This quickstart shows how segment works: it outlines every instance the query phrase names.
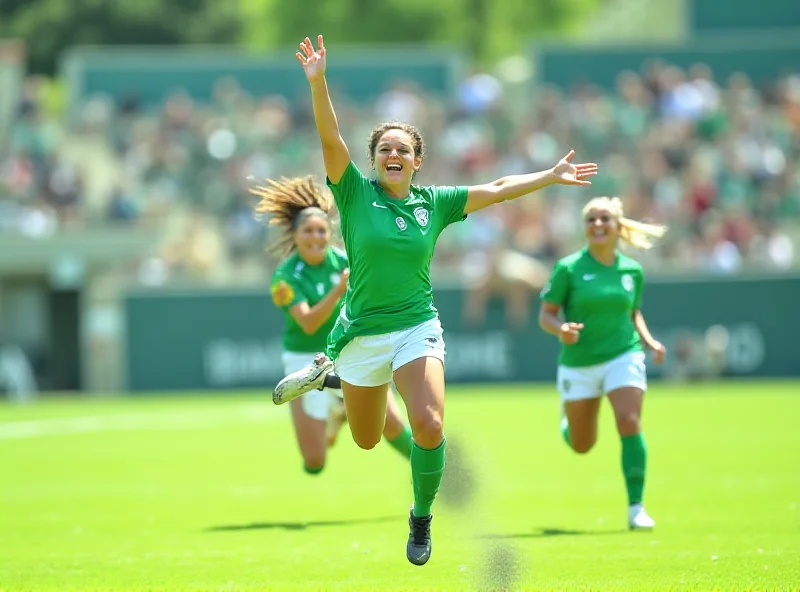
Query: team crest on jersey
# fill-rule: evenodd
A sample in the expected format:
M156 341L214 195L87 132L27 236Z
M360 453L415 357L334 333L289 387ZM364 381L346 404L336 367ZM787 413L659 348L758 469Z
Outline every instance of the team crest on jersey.
M289 305L294 298L294 291L289 284L284 281L279 281L271 286L271 293L273 301L277 307L282 307Z
M626 291L630 292L633 290L634 284L632 276L629 274L624 274L621 279L622 286Z
M401 231L406 229L407 228L407 224L405 220L402 217L398 216L395 220L397 226Z
M341 276L337 273L332 273L330 277L331 284L335 286L340 284L341 280Z
M413 212L416 220L421 227L426 227L428 223L429 219L429 212L425 208L421 207L417 207Z

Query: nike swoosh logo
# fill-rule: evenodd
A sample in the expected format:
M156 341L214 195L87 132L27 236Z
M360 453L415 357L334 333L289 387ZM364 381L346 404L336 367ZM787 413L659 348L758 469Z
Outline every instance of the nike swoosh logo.
M595 274L584 274L583 276L583 280L588 281L593 279L596 277Z
M388 209L387 206L386 206L379 204L375 201L373 201L372 205L375 207L384 209Z

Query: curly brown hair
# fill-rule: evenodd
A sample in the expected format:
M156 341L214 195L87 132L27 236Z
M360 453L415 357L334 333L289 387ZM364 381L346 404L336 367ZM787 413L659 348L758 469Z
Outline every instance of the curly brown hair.
M368 155L370 164L374 164L376 146L381 137L389 130L396 129L405 132L411 137L415 156L424 158L424 141L421 133L418 128L408 123L391 121L382 123L375 127L370 133L368 143Z
M282 178L278 181L267 179L264 186L257 186L250 189L250 193L260 198L254 209L255 213L269 215L269 225L282 227L283 231L278 239L270 246L269 250L284 257L292 253L296 248L293 233L304 220L311 216L317 215L323 217L330 222L330 215L333 209L333 201L329 191L316 183L311 175L301 178Z

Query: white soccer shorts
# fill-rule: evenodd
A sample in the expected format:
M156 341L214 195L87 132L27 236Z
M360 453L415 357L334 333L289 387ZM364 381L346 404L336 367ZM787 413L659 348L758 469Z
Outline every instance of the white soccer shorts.
M584 367L568 367L559 365L557 375L557 386L563 401L573 401L600 397L619 388L626 387L634 387L639 388L643 391L647 391L647 383L645 361L645 352L635 351L625 353L605 363Z
M343 381L356 386L371 387L390 383L393 379L393 372L408 363L423 357L432 357L438 359L444 364L446 355L446 351L441 324L437 317L411 328L384 334L356 337L343 348L335 362L335 372Z

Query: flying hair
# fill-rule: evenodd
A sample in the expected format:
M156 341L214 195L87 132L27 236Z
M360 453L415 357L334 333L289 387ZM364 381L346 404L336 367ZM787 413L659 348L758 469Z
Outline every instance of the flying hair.
M591 210L596 209L606 210L616 219L619 225L619 235L621 239L633 247L641 249L648 249L652 247L655 239L660 238L667 232L667 226L649 224L624 217L622 201L616 197L596 197L589 201L582 210L582 214L585 218Z
M293 233L309 217L318 216L330 221L330 213L334 207L330 193L315 182L311 175L301 178L289 178L283 177L277 181L268 178L264 184L251 188L249 192L259 198L253 212L269 216L269 226L279 226L282 232L278 239L269 247L270 251L285 257L292 253L296 248Z

